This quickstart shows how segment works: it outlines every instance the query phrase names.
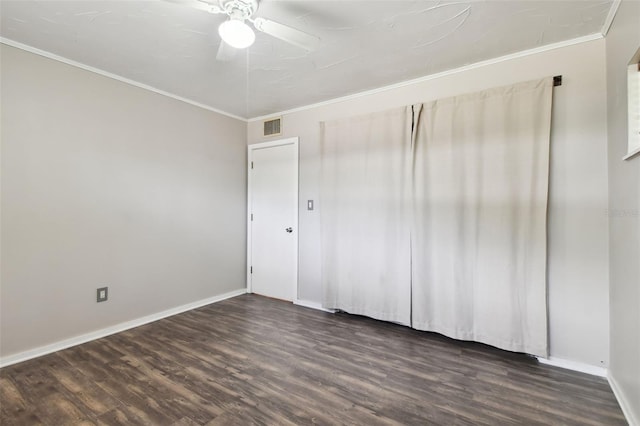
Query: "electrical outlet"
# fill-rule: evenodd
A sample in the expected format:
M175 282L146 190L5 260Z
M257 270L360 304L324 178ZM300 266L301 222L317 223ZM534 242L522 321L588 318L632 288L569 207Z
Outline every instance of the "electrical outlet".
M104 302L108 300L108 287L97 288L97 302Z

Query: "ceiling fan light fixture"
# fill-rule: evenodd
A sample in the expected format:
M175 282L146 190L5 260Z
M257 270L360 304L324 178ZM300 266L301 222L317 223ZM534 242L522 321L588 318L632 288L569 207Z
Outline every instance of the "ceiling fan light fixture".
M223 41L234 48L243 49L252 45L255 40L255 32L243 21L245 20L231 18L220 25L218 29L218 32Z

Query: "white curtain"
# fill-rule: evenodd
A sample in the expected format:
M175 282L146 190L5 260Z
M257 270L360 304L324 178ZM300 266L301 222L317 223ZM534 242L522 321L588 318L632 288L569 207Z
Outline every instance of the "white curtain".
M546 236L549 163L549 146L553 80L547 79L431 102L416 107L415 150L413 177L414 218L413 223L412 300L413 328L435 331L457 339L480 341L507 350L547 356Z
M319 208L321 220L323 306L378 319L410 325L411 259L410 252L408 211L410 194L411 148L411 106L394 110L321 124L321 196Z
M547 356L546 249L546 226L552 86L552 78L515 85L350 119L321 123L321 223L323 306L412 326L421 330L435 331L457 339L479 341L508 350Z

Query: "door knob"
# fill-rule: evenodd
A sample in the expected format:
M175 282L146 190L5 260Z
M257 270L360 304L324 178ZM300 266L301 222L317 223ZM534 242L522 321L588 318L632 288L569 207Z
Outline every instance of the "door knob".
M290 227L289 227L285 229L287 233L292 233L293 231L294 230Z

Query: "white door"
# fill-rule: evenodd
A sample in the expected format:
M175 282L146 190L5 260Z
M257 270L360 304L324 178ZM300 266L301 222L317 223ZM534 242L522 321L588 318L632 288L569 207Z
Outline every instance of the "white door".
M298 138L289 138L284 140L253 145L249 145L248 238L248 290L254 293L285 300L292 301L297 298L297 288L298 206Z

